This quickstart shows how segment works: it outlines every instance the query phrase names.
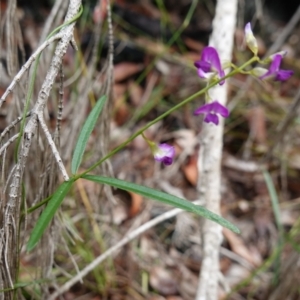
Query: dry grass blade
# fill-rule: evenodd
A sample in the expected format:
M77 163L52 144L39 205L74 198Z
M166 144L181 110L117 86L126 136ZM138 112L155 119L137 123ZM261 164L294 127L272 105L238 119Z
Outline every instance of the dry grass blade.
M1 184L9 187L2 195L2 208L0 220L0 230L2 233L0 244L1 280L3 283L3 288L8 288L14 285L18 271L19 256L25 231L18 231L24 227L24 220L21 213L21 208L40 200L48 194L52 192L48 184L57 180L57 174L49 172L52 164L51 159L47 161L42 155L42 153L47 154L49 149L44 146L45 141L39 135L39 124L41 125L53 150L57 150L47 126L44 120L44 110L57 75L59 72L63 57L66 52L68 46L73 37L73 31L75 24L74 22L62 29L60 33L53 37L50 42L60 39L58 44L46 77L40 91L36 102L32 104L32 109L27 118L23 136L18 155L18 160L14 165L10 166L9 161L12 157L5 156L7 161L3 163L2 167L4 180ZM49 41L40 46L36 52L23 67L2 98L1 103L19 81L26 72L39 53L40 53L49 45ZM70 2L66 17L66 21L71 20L77 13L82 1L74 0ZM39 192L38 184L33 186L29 176L26 174L37 174L33 181L39 182L41 178L41 187L45 187ZM19 129L10 124L5 132L10 131L17 135ZM47 261L47 256L49 254L50 266L52 253L48 251L44 253L43 263ZM6 299L12 299L15 292L7 292L5 295ZM57 161L61 161L58 150L56 153ZM3 170L5 163L9 166L6 171ZM12 141L9 136L5 146ZM12 49L10 53L15 53L16 49ZM64 177L68 179L66 171ZM16 4L12 0L11 5ZM51 246L47 245L50 251Z

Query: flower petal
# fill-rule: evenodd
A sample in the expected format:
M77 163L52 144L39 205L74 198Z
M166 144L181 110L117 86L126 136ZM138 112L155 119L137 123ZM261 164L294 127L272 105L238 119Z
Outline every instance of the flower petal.
M224 106L217 101L215 101L211 103L212 107L211 111L215 113L220 114L222 117L227 118L229 116L229 112L227 108L227 107Z
M162 150L165 154L165 156L169 156L172 157L175 155L175 148L172 146L168 144L164 143L159 145L160 150Z
M172 164L174 156L175 156L175 148L172 146L168 144L164 143L165 144L161 144L153 151L154 159L157 161L162 162L166 165L168 165Z
M285 81L291 77L294 73L294 71L290 70L279 70L277 73L276 78L275 76L275 81Z
M204 70L200 68L198 68L197 73L198 71L198 76L201 78L208 79L212 76L213 76L214 73L202 71Z
M278 55L275 55L271 64L268 71L263 75L259 77L262 80L272 78L276 81L284 81L290 78L294 73L292 70L281 70L280 67L281 62L283 57L282 56L281 54L276 54Z
M169 157L164 157L163 161L162 162L167 166L172 164L173 160L173 158Z
M212 103L207 103L209 104L205 104L201 106L197 109L194 111L194 115L205 114L207 114L211 112L212 108Z
M225 77L225 73L222 67L219 56L216 49L213 47L205 47L202 52L201 55L201 59L199 60L194 63L195 66L198 70L198 74L200 78L210 79L213 77L214 73L217 73L219 78ZM222 85L225 81L223 80L218 84Z
M205 72L210 72L211 70L211 64L205 61L200 60L198 61L197 61L194 63L195 67L202 69Z
M205 47L202 52L201 59L202 60L211 64L211 69L219 74L220 79L221 78L225 76L225 74L222 68L219 56L217 50L213 47L208 47L210 46L206 47Z
M275 55L271 64L269 68L269 71L275 73L273 72L277 72L278 71L283 57L281 55L277 54L278 55Z
M216 125L220 124L219 123L219 119L217 115L212 113L208 113L210 114L207 114L204 120L204 122L209 123L211 122L215 124Z
M286 56L287 52L286 50L282 50L284 51L280 51L271 55L266 59L270 59L268 60L273 61L276 56L279 55L283 58L284 57Z

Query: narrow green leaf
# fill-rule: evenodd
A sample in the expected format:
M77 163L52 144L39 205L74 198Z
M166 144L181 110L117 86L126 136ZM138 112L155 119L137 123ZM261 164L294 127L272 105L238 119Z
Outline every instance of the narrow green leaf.
M61 204L64 198L69 191L74 181L70 180L62 183L55 192L52 197L45 209L43 211L36 223L33 229L28 242L27 247L27 252L31 251L35 247L42 236L45 230L50 222L54 216L57 210Z
M90 113L83 126L78 138L74 151L71 164L71 170L72 174L76 174L81 163L84 152L89 138L96 124L97 120L104 105L107 97L104 95L97 101L94 107Z
M113 178L93 175L84 175L82 178L92 181L116 187L120 189L130 191L148 198L159 201L184 210L195 213L199 215L215 222L231 230L236 233L240 233L239 229L234 225L220 216L208 210L202 206L196 205L188 201L178 197L147 187L128 182L121 180Z

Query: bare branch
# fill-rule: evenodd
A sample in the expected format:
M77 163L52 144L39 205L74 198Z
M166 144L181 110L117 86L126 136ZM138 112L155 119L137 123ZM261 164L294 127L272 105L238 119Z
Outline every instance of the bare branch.
M206 208L215 213L220 214L221 168L221 159L222 155L224 120L222 119L219 125L215 126L211 124L204 123L200 138L201 143L198 161L199 178L198 183L198 188L200 195L200 199L204 199L206 203ZM220 225L207 219L203 219L201 228L202 232L202 242L203 256L200 273L196 300L214 300L218 299L219 260L219 253L222 240L222 229ZM220 56L221 61L231 61L233 44L233 39L236 20L237 0L228 0L226 1L218 0L216 8L216 12L213 24L213 32L210 41L210 45L216 48ZM211 99L217 99L222 105L226 105L227 99L227 82L223 85L212 88L209 92Z
M11 83L2 96L0 100L0 108L5 101L7 97L12 91L16 85L20 80L26 71L30 68L31 64L35 61L39 54L54 41L59 39L62 38L62 33L58 33L52 37L44 42L35 52L22 67Z
M6 127L3 131L0 136L0 143L2 140L5 136L5 135L9 133L12 128L14 128L23 118L24 117L20 116L19 117ZM31 115L31 111L27 113L26 117L29 117Z
M38 128L38 121L39 121L46 135L52 151L62 170L65 180L67 180L68 176L62 163L54 143L51 146L52 139L48 129L43 121L43 114L51 91L61 66L62 60L73 37L75 22L71 23L63 27L59 33L41 45L38 49L21 70L14 80L12 84L7 90L3 99L0 99L0 105L4 102L6 97L11 91L24 73L45 47L55 40L60 39L57 45L49 68L45 79L43 83L36 102L33 107L28 121L24 129L24 133L19 148L18 162L13 168L8 194L7 201L0 218L1 224L0 230L3 234L2 242L4 241L5 245L0 245L3 250L0 254L1 277L4 281L4 288L10 287L16 279L18 266L19 242L19 223L21 215L22 191L22 187L23 177L25 169L28 165L27 161L33 140ZM70 0L69 6L65 20L66 22L74 20L80 8L81 0ZM13 294L8 292L5 299L13 299Z
M0 149L0 156L1 156L3 152L7 149L8 146L12 143L18 138L19 134L16 134L8 140Z
M42 128L44 132L48 142L51 148L53 154L57 162L59 168L62 173L64 180L67 181L69 180L69 177L63 163L59 153L57 149L50 133L41 113L38 114L38 119Z

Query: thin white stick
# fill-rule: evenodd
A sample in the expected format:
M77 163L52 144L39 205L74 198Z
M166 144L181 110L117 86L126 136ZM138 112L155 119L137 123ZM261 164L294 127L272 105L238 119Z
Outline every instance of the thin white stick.
M62 37L62 33L60 32L55 35L47 40L42 44L38 47L38 48L31 56L28 60L22 67L6 90L4 94L2 96L0 100L0 108L5 101L7 97L12 91L16 85L20 80L24 74L29 68L31 65L36 59L41 52L53 42L56 40L60 39Z
M135 230L127 234L123 239L99 256L82 270L78 274L68 281L63 285L49 297L49 300L55 300L58 296L67 291L76 283L79 281L90 272L94 269L102 262L108 257L116 253L118 250L131 241L149 229L164 221L173 217L184 211L177 208L166 212L155 218L145 223ZM198 204L202 201L198 200L193 202L193 204Z
M19 117L10 123L3 131L0 135L0 142L1 142L5 135L9 133L9 131L17 125L23 118L24 117L20 116ZM26 117L29 117L31 115L31 111L29 111L26 115Z
M7 200L1 220L1 226L0 230L5 234L3 240L5 243L3 250L0 254L0 264L5 265L2 269L2 278L4 281L4 288L10 287L17 275L18 258L15 251L17 242L19 235L19 224L21 212L22 192L22 186L24 171L27 166L27 162L33 138L38 126L38 114L42 116L48 99L61 65L63 59L73 35L75 23L74 21L61 29L60 33L51 39L45 42L39 49L41 51L52 41L58 38L60 39L57 45L45 79L39 92L37 100L32 109L32 113L24 129L24 133L20 145L18 161L13 170L12 179L9 185L9 190ZM70 0L68 10L65 19L66 22L73 19L77 14L81 5L82 0ZM38 50L29 62L19 73L13 84L9 87L2 100L0 98L0 105L4 102L7 95L12 89L22 75L28 68L37 56ZM68 179L67 173L64 171L65 180ZM8 297L12 297L13 293L8 292Z
M7 149L8 146L12 143L18 138L19 134L16 134L10 138L9 139L0 149L0 156L1 156L3 152Z
M64 180L67 181L69 180L69 177L63 163L59 153L56 147L51 135L45 122L41 113L38 114L38 119L41 126L44 132L48 142L51 148L53 154L57 162L59 168L62 173Z
M198 187L201 199L205 200L206 208L215 213L220 214L221 167L223 140L224 121L222 117L218 126L210 123L204 123L200 138L201 141L198 162L199 178L198 183ZM218 299L218 280L220 272L219 262L220 248L222 240L222 229L220 225L207 219L203 219L201 228L202 234L202 242L203 256L200 273L196 300L214 300ZM213 32L210 41L210 45L216 48L219 54L221 61L231 61L237 8L237 0L218 0L216 8L216 12L213 24ZM227 101L227 83L222 86L216 86L209 91L210 97L225 106Z

